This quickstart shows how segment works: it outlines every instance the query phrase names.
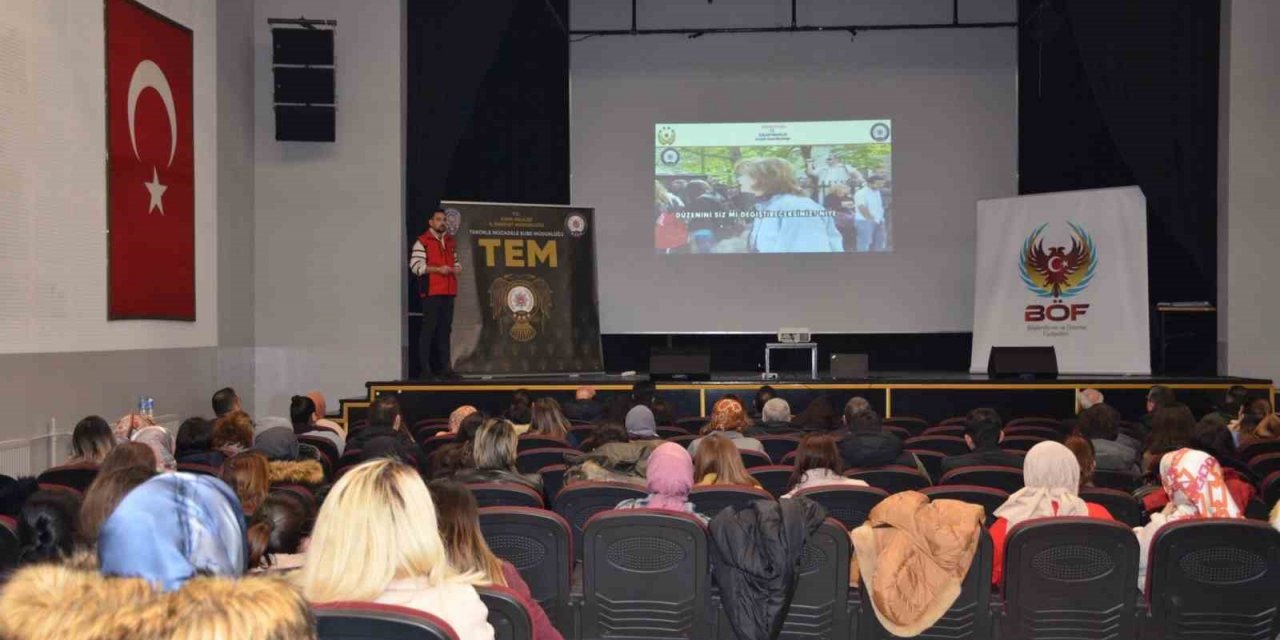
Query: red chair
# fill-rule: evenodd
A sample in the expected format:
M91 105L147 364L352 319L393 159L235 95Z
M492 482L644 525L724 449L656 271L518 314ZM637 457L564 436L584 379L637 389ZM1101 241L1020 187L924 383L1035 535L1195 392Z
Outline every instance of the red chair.
M76 464L49 468L37 476L38 483L56 484L74 488L82 492L86 490L96 477L99 469L98 465Z
M883 425L883 430L896 436L901 440L906 440L914 435L911 431L904 427L889 425Z
M466 485L471 491L477 502L479 507L512 506L517 507L544 508L544 503L541 495L536 491L524 485L513 483L475 483Z
M965 430L964 425L937 425L939 426L930 427L924 430L920 435L923 436L946 436L963 437Z
M521 602L521 596L512 588L496 585L475 587L477 592L488 610L488 621L494 632L494 640L527 640L532 638L533 632L530 613Z
M1257 456L1250 460L1248 464L1251 470L1260 478L1265 478L1276 471L1280 471L1280 453L1271 453Z
M937 426L947 426L958 425L963 426L967 424L968 420L967 416L956 416L947 418L939 422Z
M21 554L21 544L17 532L17 522L9 516L0 515L0 571L6 571L17 565Z
M895 426L907 429L913 436L922 434L929 426L928 422L918 417L902 416L887 418L882 421L885 426Z
M1037 436L1009 436L1002 439L999 446L1005 450L1028 451L1037 444L1047 440Z
M564 487L555 497L553 501L555 512L571 525L574 552L580 560L583 548L582 539L583 528L588 519L598 513L611 510L619 503L625 500L647 497L647 493L642 485L613 482L577 482Z
M1263 454L1280 453L1280 440L1253 442L1239 449L1238 459L1248 461Z
M1023 488L1024 482L1021 469L995 466L973 466L954 469L944 474L940 481L940 485L974 485L998 489L1011 494Z
M1129 493L1109 489L1093 487L1085 487L1079 490L1079 497L1087 502L1095 503L1107 509L1114 519L1131 527L1138 527L1144 525L1143 508L1141 503Z
M538 470L543 482L544 501L549 507L553 506L554 497L564 487L564 477L567 470L567 466L563 464L546 466Z
M671 426L660 426L655 428L658 436L663 439L668 439L686 436L690 435L687 431L679 427Z
M701 437L701 436L689 434L691 435L685 435L668 438L664 438L669 442L673 442L681 445L687 448L691 442Z
M872 486L883 490L891 494L903 491L916 491L929 487L931 483L928 477L923 476L916 468L897 465L890 465L882 467L869 469L851 469L844 472L845 477L861 480Z
M83 498L83 492L74 487L53 483L38 483L38 489L41 491L64 491L72 494L79 498Z
M454 443L456 439L456 434L442 434L421 442L420 446L422 453L424 459L429 459L434 452L447 445Z
M1005 424L1005 428L1030 426L1045 427L1061 434L1063 430L1061 420L1055 418L1045 417L1023 417L1010 420Z
M311 605L316 617L318 637L327 640L459 640L459 635L442 619L418 609L367 602L329 602Z

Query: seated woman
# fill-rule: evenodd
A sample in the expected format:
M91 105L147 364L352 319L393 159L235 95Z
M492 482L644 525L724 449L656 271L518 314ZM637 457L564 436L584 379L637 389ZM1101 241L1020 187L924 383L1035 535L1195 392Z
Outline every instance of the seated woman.
M790 498L800 489L821 486L870 486L864 481L851 478L846 478L841 475L843 463L834 437L819 433L812 433L805 435L797 449L795 468L789 482L790 491L781 497Z
M85 493L79 514L79 532L82 544L89 548L95 547L101 527L128 493L156 475L153 467L132 466L118 469L98 475Z
M111 427L103 418L93 415L80 420L74 429L72 439L72 456L63 466L80 465L99 466L116 444Z
M315 401L309 396L292 396L290 406L290 420L295 435L310 435L323 438L333 444L340 456L344 450L346 442L344 436L333 429L318 426L317 422L323 418L323 414L319 413Z
M473 444L475 436L479 429L488 419L483 414L473 410L458 419L458 426L452 441L437 448L428 458L428 467L431 479L448 478L464 469L472 468L474 464ZM461 408L451 415L451 430L454 415L457 415Z
M1097 455L1092 441L1082 436L1073 434L1065 439L1063 443L1073 454L1076 458L1080 469L1080 488L1093 487L1092 479L1097 468Z
M268 459L257 451L246 451L230 458L224 465L220 476L223 482L230 486L239 500L245 519L251 517L266 497L270 487Z
M588 437L584 439L578 448L585 453L590 452L603 445L611 443L628 443L630 439L626 428L620 424L606 421L601 423L593 429Z
M473 454L474 468L463 470L454 475L454 480L464 483L510 483L523 485L538 492L542 492L542 480L537 474L524 474L519 472L516 466L518 446L518 438L511 423L502 419L490 419L481 426L476 434L473 446Z
M638 405L629 410L626 416L625 427L627 434L628 440L650 440L661 439L656 430L656 419L652 410L644 405Z
M577 438L569 431L570 423L564 415L560 405L554 398L544 397L533 402L531 416L531 426L527 434L559 439L568 443L570 447L578 447Z
M698 479L697 486L718 485L731 485L760 487L759 482L747 472L738 449L728 438L713 436L705 439L694 458L695 471L694 476Z
M213 423L202 418L193 417L186 420L180 425L175 442L175 457L178 464L200 464L219 468L225 461L225 457L222 452L213 448Z
M279 491L268 494L250 520L247 533L249 562L248 566L252 572L291 572L302 566L316 516L314 505L307 499L288 491Z
M1201 451L1186 448L1164 454L1159 463L1159 474L1162 487L1171 498L1160 512L1151 514L1149 524L1135 529L1140 544L1138 580L1140 589L1146 589L1146 575L1150 545L1157 531L1167 523L1196 518L1243 518L1242 511L1233 498L1227 486L1221 467L1213 457Z
M214 425L211 446L227 457L233 456L252 447L255 428L252 421L248 414L242 411L236 411L215 420Z
M738 448L764 452L763 444L757 439L745 436L743 432L749 427L751 423L741 402L735 398L725 397L715 403L710 419L701 431L703 437L694 440L689 444L688 449L691 456L696 456L698 449L705 440L712 435L728 439Z
M1152 415L1152 426L1146 447L1141 457L1141 466L1144 474L1153 474L1164 454L1192 445L1196 421L1188 406L1179 404L1158 409Z
M157 460L156 472L173 472L176 468L176 460L174 456L175 445L173 436L162 426L146 426L136 431L131 437L131 441L143 444L151 448Z
M693 462L687 451L677 443L664 443L653 450L647 459L646 488L648 495L644 498L634 498L622 501L614 508L619 509L654 509L685 512L697 517L705 524L709 519L697 512L695 506L687 499L693 484Z
M395 460L385 458L368 461L350 469L333 487L319 513L303 567L297 572L295 581L306 599L314 603L341 601L373 602L415 608L442 618L464 640L492 640L494 633L487 621L488 612L471 583L478 577L474 574L461 574L450 565L439 533L436 506L416 469Z
M1021 522L1037 518L1060 516L1085 516L1105 520L1114 519L1104 507L1083 501L1078 495L1080 483L1080 466L1074 454L1064 445L1056 442L1046 441L1035 445L1027 453L1023 469L1025 487L1012 494L993 514L998 517L989 530L993 543L994 557L992 582L999 585L1002 581L1006 538L1010 529Z
M563 640L563 636L557 631L540 605L533 597L529 587L512 564L495 556L488 546L481 532L477 503L473 495L464 485L448 480L435 480L428 485L440 522L440 532L450 564L459 572L478 576L474 584L481 586L496 585L511 588L528 612L533 626L533 640Z

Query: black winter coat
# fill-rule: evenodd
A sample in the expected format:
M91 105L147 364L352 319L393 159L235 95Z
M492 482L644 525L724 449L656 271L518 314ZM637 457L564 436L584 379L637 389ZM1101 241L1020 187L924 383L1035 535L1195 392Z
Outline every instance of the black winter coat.
M760 640L778 637L799 578L799 560L809 537L826 518L826 509L807 498L791 498L779 501L756 501L744 509L726 508L713 518L710 525L713 577L719 588L725 613L735 637L741 640Z

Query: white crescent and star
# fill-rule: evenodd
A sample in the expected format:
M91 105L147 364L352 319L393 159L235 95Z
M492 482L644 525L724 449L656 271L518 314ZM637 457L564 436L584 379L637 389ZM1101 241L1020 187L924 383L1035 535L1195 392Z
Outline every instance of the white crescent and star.
M164 104L169 121L171 147L167 167L172 165L176 153L177 139L177 122L175 105L171 88L165 75L158 65L149 59L142 61L136 66L129 83L127 111L129 130L132 146L136 159L141 160L138 150L135 126L135 115L138 98L149 87L158 93ZM162 196L168 187L159 181L157 168L153 166L153 176L151 182L143 182L150 195L148 214L157 209L164 215Z

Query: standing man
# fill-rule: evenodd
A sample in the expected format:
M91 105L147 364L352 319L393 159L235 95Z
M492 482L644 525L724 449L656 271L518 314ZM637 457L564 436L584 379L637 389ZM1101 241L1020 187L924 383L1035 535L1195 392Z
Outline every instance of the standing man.
M420 277L419 295L422 299L422 320L419 342L420 376L423 380L431 378L449 379L457 377L451 366L450 340L455 298L458 290L457 273L461 272L456 253L455 237L448 233L446 212L438 207L429 217L427 231L419 236L412 249L409 265L411 272ZM421 285L425 276L425 288Z
M880 190L884 183L884 176L872 174L868 179L867 185L857 191L854 198L856 212L855 223L857 231L857 250L861 252L872 251L884 251L886 247L885 208Z

